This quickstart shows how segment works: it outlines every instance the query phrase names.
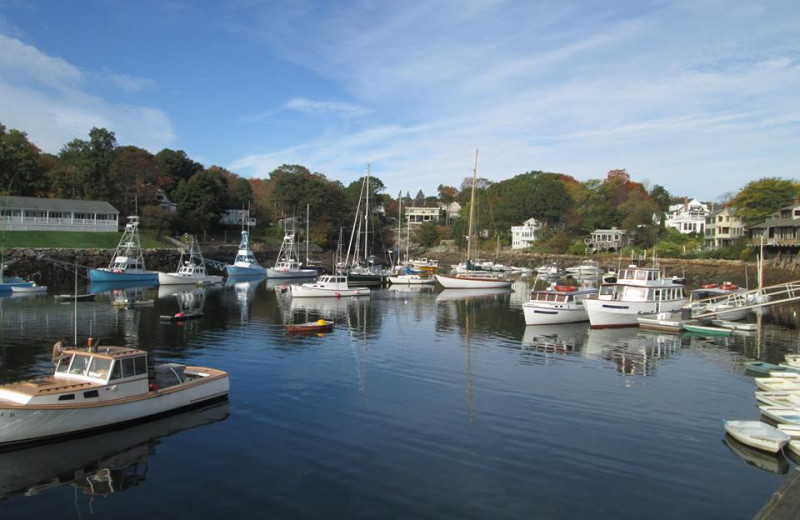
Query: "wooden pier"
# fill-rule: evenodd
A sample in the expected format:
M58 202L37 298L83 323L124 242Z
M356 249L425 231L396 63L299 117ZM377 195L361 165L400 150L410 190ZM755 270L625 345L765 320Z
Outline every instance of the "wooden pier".
M755 517L755 520L787 520L800 518L800 471L795 470L794 475L787 480L784 485L775 492L771 498L762 508Z

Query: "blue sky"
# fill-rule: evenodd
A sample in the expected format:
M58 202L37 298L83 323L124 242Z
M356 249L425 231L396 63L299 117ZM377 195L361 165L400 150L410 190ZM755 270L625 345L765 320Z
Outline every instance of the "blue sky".
M230 0L223 2L173 0L122 2L106 0L52 1L0 0L0 123L23 130L45 151L56 153L70 138L85 138L93 125L115 130L119 143L138 145L155 152L164 147L182 149L204 165L218 164L245 176L264 177L281 163L298 163L347 184L362 175L368 162L393 196L400 190L434 195L438 184L459 185L471 172L475 148L480 148L479 175L497 181L532 169L568 173L581 180L603 177L608 170L624 167L637 180L664 185L671 193L713 200L763 176L800 178L800 3L793 1L751 2L742 0L648 1L392 1Z

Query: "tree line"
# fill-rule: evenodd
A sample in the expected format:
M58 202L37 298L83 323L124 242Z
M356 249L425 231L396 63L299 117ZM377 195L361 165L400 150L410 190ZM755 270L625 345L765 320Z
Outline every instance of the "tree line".
M92 128L86 139L74 139L63 146L57 155L42 153L23 131L0 126L0 194L108 201L125 216L139 212L143 226L155 229L160 233L219 231L219 216L223 210L250 207L262 232L282 217L304 217L307 204L311 209L311 239L320 246L333 248L341 231L349 233L362 188L363 177L347 185L300 165L283 165L272 171L267 179L248 179L219 166L204 166L180 150L164 149L155 154L135 146L118 144L115 133L103 128ZM542 246L555 253L580 249L581 239L595 229L616 227L635 231L639 245L649 247L666 232L653 218L685 198L672 195L661 184L650 187L633 180L623 168L607 172L604 177L581 182L566 174L532 170L495 183L481 177L476 184L476 221L489 243L511 244L510 228L532 217L543 224ZM466 177L460 186L439 185L436 195L426 196L420 189L412 199L410 192L391 197L378 177L370 177L370 207L383 209L373 214L373 249L379 252L394 242L394 221L401 207L461 203L461 215L448 226L429 224L418 227L414 240L424 246L436 245L440 239L452 239L464 245L472 180ZM758 222L799 195L796 181L768 177L751 182L735 195L729 195L726 201L749 226ZM178 208L174 214L158 206L157 192L162 191Z

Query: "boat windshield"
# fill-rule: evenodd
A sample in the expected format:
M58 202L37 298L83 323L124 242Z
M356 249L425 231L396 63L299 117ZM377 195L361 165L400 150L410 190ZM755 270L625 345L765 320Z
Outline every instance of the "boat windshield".
M56 373L67 373L69 368L70 363L72 359L72 355L66 356L61 358L56 369Z

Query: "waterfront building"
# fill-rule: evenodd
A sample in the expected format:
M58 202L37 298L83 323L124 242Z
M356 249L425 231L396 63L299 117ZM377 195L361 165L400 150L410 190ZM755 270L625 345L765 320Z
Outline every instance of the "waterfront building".
M32 197L8 196L0 196L0 227L9 231L71 231L94 232L118 232L119 211L106 201L40 198Z
M219 223L225 225L236 226L240 226L244 225L248 227L256 227L256 219L250 216L250 209L228 209L221 212Z
M439 207L414 207L410 206L405 208L407 223L410 226L420 225L425 222L437 222L440 220L441 214Z
M525 249L530 247L537 238L536 236L542 225L533 218L529 218L521 226L511 226L512 244L511 249Z
M458 202L454 201L450 203L440 203L439 206L440 210L444 213L448 221L456 218L459 216L462 206Z
M706 249L716 250L730 246L745 234L745 227L742 221L735 216L735 211L731 208L726 206L719 210L711 212L706 218L705 231L705 245Z
M760 246L762 237L764 245L774 251L779 251L784 250L788 252L796 252L800 244L800 203L800 199L791 205L783 207L766 219L763 223L751 227L753 245Z
M701 202L696 199L689 200L688 198L681 204L670 205L666 217L665 226L676 229L682 234L697 233L704 233L706 218L710 212L708 205Z
M631 240L631 233L626 230L613 227L610 229L598 229L592 232L590 237L583 240L587 247L587 253L592 254L598 252L609 251L613 252L618 251L629 244Z

